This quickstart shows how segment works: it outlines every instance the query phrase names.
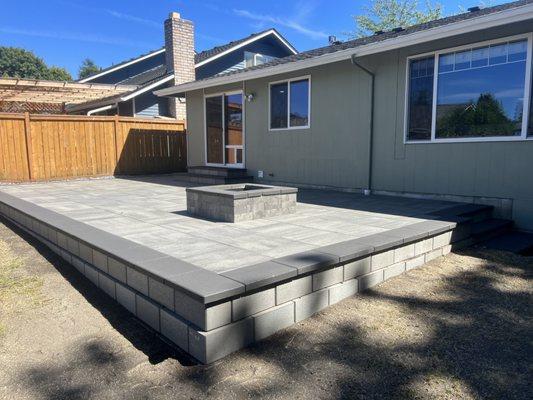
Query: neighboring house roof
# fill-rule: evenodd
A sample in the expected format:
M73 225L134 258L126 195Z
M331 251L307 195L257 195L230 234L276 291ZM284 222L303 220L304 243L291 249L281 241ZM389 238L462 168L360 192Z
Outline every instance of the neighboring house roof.
M247 37L227 43L227 44L215 47L195 54L195 67L198 67L214 60L228 53L267 36L272 35L276 37L282 43L294 54L297 54L297 50L276 30L272 28L251 35ZM84 83L107 74L165 52L165 47L142 55L136 58L125 61L102 70L88 77L79 80L80 83Z
M404 29L398 29L307 51L271 61L267 63L218 75L160 90L154 93L160 96L167 96L207 87L277 74L348 59L355 55L360 56L378 53L429 41L509 23L528 20L533 18L533 0L521 0L514 2L468 12L440 19L417 25Z
M151 83L160 79L168 75L167 69L165 65L160 65L150 69L142 72L136 75L127 78L119 82L120 84L124 84L143 85Z

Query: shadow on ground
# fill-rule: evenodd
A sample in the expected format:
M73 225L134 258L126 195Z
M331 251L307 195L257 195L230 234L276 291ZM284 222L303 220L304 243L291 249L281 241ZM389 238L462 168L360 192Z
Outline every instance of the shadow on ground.
M120 307L98 292L76 271L25 234L16 232L33 245L137 350L145 354L151 363L142 370L140 376L131 373L130 353L116 353L104 336L67 348L54 364L38 365L17 373L19 381L39 398L118 397L196 398L203 397L234 398L263 397L365 399L398 398L436 398L531 399L533 395L530 383L533 351L531 341L532 329L531 284L533 260L502 253L473 250L449 257L447 268L435 263L392 280L374 290L363 293L323 312L262 342L208 366L194 365L187 356L166 344ZM477 268L465 268L462 263L479 262Z

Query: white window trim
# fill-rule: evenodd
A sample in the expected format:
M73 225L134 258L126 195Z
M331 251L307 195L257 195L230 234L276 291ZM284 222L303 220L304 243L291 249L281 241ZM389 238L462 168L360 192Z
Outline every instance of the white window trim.
M310 129L311 125L311 75L306 75L293 78L270 82L268 88L268 131L272 132L294 130ZM294 81L299 81L308 79L308 121L307 125L303 126L298 126L290 127L290 95L291 91L290 87L290 83ZM287 83L288 90L287 107L287 128L271 128L271 86L279 83Z
M244 95L244 90L235 90L231 91L227 91L208 94L204 92L202 109L203 107L204 129L204 161L205 166L232 168L245 168L246 163L245 158L246 157L245 150L246 144L245 111L246 103ZM226 145L225 136L226 136L224 131L222 136L223 146L223 157L224 163L221 164L217 163L207 163L207 118L206 99L213 97L220 97L228 95L233 95L235 94L241 94L242 98L242 117L243 145ZM242 149L242 163L230 164L226 164L226 153L225 155L226 148L238 148ZM224 98L222 104L222 122L224 128L225 125Z
M533 140L533 136L527 136L528 121L530 112L530 107L533 107L530 103L533 87L532 74L533 32L500 38L487 41L477 42L427 53L423 53L407 57L406 62L405 74L404 127L404 144L450 143L461 142L492 142ZM481 137L455 138L436 138L436 118L439 58L442 54L494 44L518 40L527 38L527 47L523 110L522 129L520 136L503 136ZM408 140L409 116L410 64L410 60L424 58L430 56L434 56L433 95L431 136L431 140Z

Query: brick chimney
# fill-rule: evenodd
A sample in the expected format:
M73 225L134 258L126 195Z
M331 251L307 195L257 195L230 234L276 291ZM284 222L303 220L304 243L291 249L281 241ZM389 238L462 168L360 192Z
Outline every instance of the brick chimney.
M166 58L166 63L167 71L174 71L174 83L175 85L195 80L195 69L194 30L194 24L190 21L181 18L180 14L176 12L172 12L164 23ZM186 108L185 99L171 98L169 102L169 112L171 116L180 119L186 119Z

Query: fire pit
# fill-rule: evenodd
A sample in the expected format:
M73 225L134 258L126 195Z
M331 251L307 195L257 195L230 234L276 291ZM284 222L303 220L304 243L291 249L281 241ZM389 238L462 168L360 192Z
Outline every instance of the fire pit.
M192 215L224 222L238 222L275 216L291 213L295 211L296 203L297 188L252 184L225 185L187 188L187 211Z

